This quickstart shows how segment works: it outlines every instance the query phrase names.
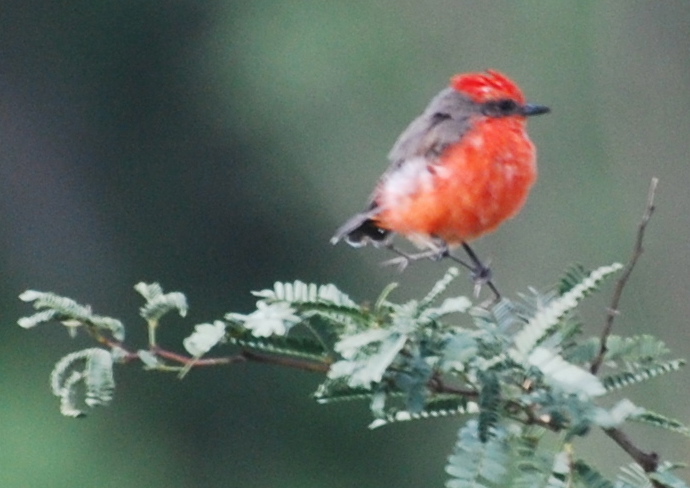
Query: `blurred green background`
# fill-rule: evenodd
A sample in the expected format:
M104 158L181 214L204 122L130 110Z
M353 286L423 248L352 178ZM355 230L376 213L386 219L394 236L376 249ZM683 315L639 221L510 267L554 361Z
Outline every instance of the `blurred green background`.
M0 10L0 224L2 228L1 333L0 485L4 487L130 486L145 487L441 487L446 477L442 469L462 419L438 420L370 430L366 404L316 406L309 396L319 381L318 376L254 364L194 371L182 382L167 374L142 372L138 366L118 368L115 403L81 421L62 418L46 384L53 363L66 353L92 344L83 337L72 341L57 326L23 332L15 320L31 311L15 297L27 288L58 292L92 305L97 313L119 317L128 324L128 342L134 349L145 345L145 330L136 313L141 302L131 287L140 280L159 281L166 289L186 291L191 305L189 320L169 319L161 332L162 343L176 349L194 324L253 308L252 290L269 287L278 279L336 283L358 300L369 300L390 280L402 283L393 297L401 300L423 293L444 271L448 263L418 263L402 274L378 266L385 252L327 243L335 228L364 205L397 135L454 73L495 68L517 79L531 101L551 106L553 113L530 121L530 132L540 151L540 179L523 214L474 246L480 255L491 260L501 290L511 297L530 286L547 287L574 261L592 267L628 258L651 176L659 176L658 211L650 225L644 255L625 294L617 333L654 333L671 345L676 356L689 356L690 174L690 1L347 1L34 1L3 0ZM626 392L634 401L690 422L690 375L683 371ZM640 427L629 431L642 446L675 460L688 461L688 440ZM606 473L627 459L607 438L596 437L576 445ZM610 287L588 301L583 313L593 334L600 330ZM457 293L470 293L470 284L459 280Z

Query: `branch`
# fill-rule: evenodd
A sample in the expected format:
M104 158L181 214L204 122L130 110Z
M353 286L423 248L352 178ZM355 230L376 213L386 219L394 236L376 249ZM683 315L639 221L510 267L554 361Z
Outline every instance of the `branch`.
M231 356L202 358L196 358L167 350L155 345L149 351L155 355L179 363L187 369L194 367L203 367L234 364L241 362L252 361L267 364L273 364L306 371L325 373L329 370L331 363L327 360L320 362L282 356L275 356L251 351L245 349L237 354ZM100 336L97 341L111 348L116 347L122 351L124 362L141 360L138 354L127 350L122 343Z
M243 350L234 356L203 358L196 358L179 354L157 347L150 351L161 357L175 361L183 365L188 369L195 367L215 366L250 361L268 364L272 364L306 371L326 373L330 367L330 363L326 362L318 362L296 358L281 356L277 356L255 352L248 350Z
M597 374L604 360L606 354L608 350L607 345L607 340L611 333L614 321L619 312L618 307L625 286L639 258L643 252L643 241L646 227L655 209L654 199L658 182L658 178L654 177L651 181L649 189L646 208L638 227L637 235L632 255L616 285L608 311L605 324L601 335L599 353L590 366L590 373Z
M627 435L622 431L616 428L611 428L609 429L603 429L606 435L612 439L628 454L633 458L633 460L643 468L645 472L652 472L656 471L659 461L658 453L652 452L646 453L634 445Z
M263 354L247 350L243 350L240 354L243 358L249 361L253 361L263 363L272 364L313 372L326 373L330 370L331 363L327 361L321 362L312 361L296 358L281 356L274 356L267 354Z
M196 358L183 355L163 349L155 345L150 351L156 355L182 364L186 366L193 367L212 366L228 364L239 362L243 362L246 360L241 355L237 355L224 357L206 358Z
M659 457L657 453L653 452L646 452L637 447L631 440L622 430L615 428L603 429L606 435L622 448L633 460L643 468L645 472L655 472L659 464ZM453 387L445 384L440 376L435 376L429 383L430 389L436 393L448 393L473 398L478 397L479 393L478 391L471 389ZM527 414L527 423L538 425L556 432L561 428L551 423L551 415L540 416L530 409L524 409L522 412ZM653 486L661 488L663 486L652 480Z
M476 398L479 396L479 392L475 389L471 388L464 388L451 386L445 383L443 379L440 375L436 374L429 380L428 387L433 393L442 394L452 394L464 397L472 398Z

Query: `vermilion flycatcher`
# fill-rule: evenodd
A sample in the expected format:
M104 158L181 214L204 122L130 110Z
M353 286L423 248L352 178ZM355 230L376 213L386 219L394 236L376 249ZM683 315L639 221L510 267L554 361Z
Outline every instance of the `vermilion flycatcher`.
M503 74L490 70L485 73L472 73L453 76L449 87L440 92L399 137L389 154L390 166L380 179L371 197L367 210L354 216L338 229L331 241L335 244L342 239L356 247L369 243L390 248L402 256L404 262L421 257L437 258L448 255L448 249L461 245L467 250L474 266L469 266L475 273L475 278L489 280L488 269L481 264L466 243L496 229L501 223L517 214L524 204L537 176L535 147L526 133L526 117L550 112L546 106L527 104L520 88ZM425 251L411 256L394 248L391 241L394 234L401 234Z

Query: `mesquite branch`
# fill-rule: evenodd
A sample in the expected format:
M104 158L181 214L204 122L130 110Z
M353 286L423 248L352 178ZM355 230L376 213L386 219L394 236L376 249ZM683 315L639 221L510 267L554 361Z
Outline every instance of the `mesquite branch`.
M656 190L658 183L658 178L654 177L651 181L649 189L646 208L639 225L636 239L632 255L616 285L608 311L605 324L601 334L599 354L591 364L590 370L593 374L597 374L603 362L607 349L607 340L611 333L614 321L619 312L618 307L623 291L634 268L639 258L643 252L643 241L647 225L655 209L654 203Z
M603 363L607 350L607 342L612 330L613 324L618 312L618 307L623 291L634 268L643 251L643 241L647 225L652 216L655 209L655 195L658 182L658 178L652 178L649 189L646 207L639 225L632 255L616 285L608 311L605 324L601 335L599 353L591 365L590 370L593 374L597 373ZM657 468L660 460L656 452L646 452L637 447L623 431L617 428L603 429L606 434L628 454L647 472L654 472ZM654 482L655 486L659 486Z
M162 363L153 367L165 371L178 371L181 377L192 368L208 366L228 365L244 362L255 362L320 373L327 373L334 359L326 356L321 360L313 360L277 355L246 349L242 349L233 355L223 357L207 358L192 357L163 349L152 339L149 344L148 352L174 365ZM599 349L597 355L590 365L590 372L595 375L600 371L608 351L607 343L611 334L621 298L630 277L643 251L643 242L647 226L655 210L655 195L659 179L653 178L650 184L645 210L639 223L631 256L615 286L599 341ZM611 439L647 472L655 472L659 465L659 456L654 452L647 452L636 446L624 432L617 428L603 428L604 433ZM445 394L456 395L476 400L480 395L479 391L469 386L455 386L445 383L444 378L438 374L432 377L427 386L431 394ZM89 329L96 340L107 346L120 348L121 358L126 362L143 360L138 353L127 350L124 345L107 337L101 336L95 329ZM554 430L560 430L564 426L551 424L549 416L541 416L529 409L524 410L515 403L515 412L523 414L523 421ZM661 486L658 482L652 481L653 486Z
M281 366L305 371L327 373L332 360L326 358L323 362L261 353L244 349L233 355L220 357L196 358L167 350L157 345L151 345L149 351L157 356L179 364L181 366L171 367L162 365L159 369L164 370L185 372L194 367L203 367L225 365L250 361ZM122 352L124 362L141 361L139 355L126 349L123 344L100 336L98 341L109 347L118 347Z

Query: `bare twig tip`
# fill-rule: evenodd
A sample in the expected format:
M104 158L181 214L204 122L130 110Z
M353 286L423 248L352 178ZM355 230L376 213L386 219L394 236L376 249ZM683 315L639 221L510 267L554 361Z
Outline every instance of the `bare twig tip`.
M606 321L600 339L600 348L597 356L592 362L590 366L590 372L596 375L602 365L607 351L607 342L612 330L615 317L619 314L619 304L623 291L632 272L637 262L643 251L643 243L646 227L655 209L654 201L659 180L655 176L651 180L647 197L646 207L639 224L633 251L631 256L621 276L616 284L610 304L607 311Z

